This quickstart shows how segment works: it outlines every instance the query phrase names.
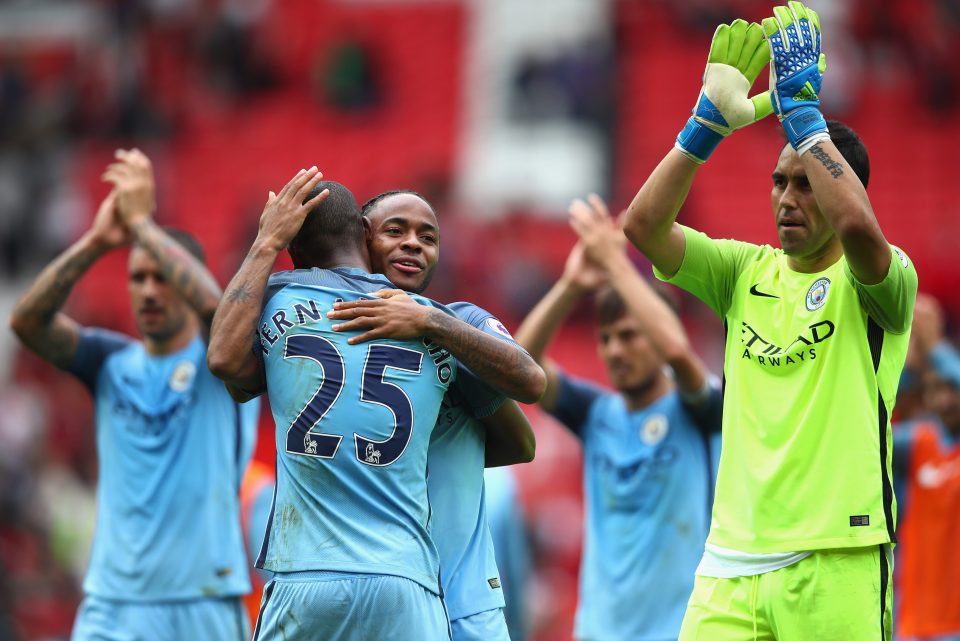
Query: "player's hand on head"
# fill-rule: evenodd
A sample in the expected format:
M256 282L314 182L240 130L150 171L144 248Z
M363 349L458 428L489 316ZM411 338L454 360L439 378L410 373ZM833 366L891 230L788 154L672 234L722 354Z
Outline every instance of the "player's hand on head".
M605 202L597 194L591 194L586 201L579 199L574 200L569 207L569 223L577 234L589 260L596 265L606 267L608 262L622 256L626 251L626 238L618 221L613 219Z
M109 249L129 244L132 239L130 232L120 220L117 209L117 191L111 191L100 204L91 227L90 233L95 241L102 246Z
M703 86L692 111L693 115L678 136L676 147L696 163L704 162L723 138L736 130L760 120L773 112L768 90L750 97L749 93L752 85L770 59L770 51L764 39L764 32L760 25L737 19L731 23L719 25L713 36L703 77Z
M258 240L278 251L285 249L300 230L306 217L310 211L329 196L329 190L324 190L309 201L303 201L324 176L315 166L307 170L302 169L276 194L270 191L259 222Z
M439 310L419 303L402 290L381 290L373 294L378 298L336 302L333 309L327 313L327 318L336 322L330 327L336 332L364 332L347 340L351 345L375 339L388 338L403 340L423 336L428 329L431 313L444 313Z
M112 183L117 196L117 209L120 220L127 226L131 226L143 219L152 217L156 209L155 182L152 164L148 157L139 150L135 148L130 150L118 149L115 153L115 162L111 163L102 176L103 180Z

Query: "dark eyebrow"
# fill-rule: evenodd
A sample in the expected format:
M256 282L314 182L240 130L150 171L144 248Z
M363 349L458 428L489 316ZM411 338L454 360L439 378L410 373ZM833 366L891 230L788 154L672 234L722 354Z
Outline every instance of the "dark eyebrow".
M397 224L405 227L411 223L408 219L401 216L394 216L384 220L380 225L385 226L391 224ZM424 223L420 225L420 230L424 230L436 232L439 228L429 223Z
M783 178L785 178L785 174L779 171L774 171L772 174L772 179L775 180Z

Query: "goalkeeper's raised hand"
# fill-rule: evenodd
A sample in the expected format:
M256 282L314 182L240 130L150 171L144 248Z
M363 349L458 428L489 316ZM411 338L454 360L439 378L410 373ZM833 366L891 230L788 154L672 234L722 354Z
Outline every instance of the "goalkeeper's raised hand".
M821 52L821 35L819 18L816 12L804 6L801 2L792 1L786 6L774 7L774 17L763 19L763 31L769 45L771 55L770 72L770 89L774 111L779 118L790 143L801 155L818 142L829 139L828 129L820 108L819 94L822 83L822 75L825 69L825 59Z
M769 91L748 98L750 88L770 58L770 49L765 43L763 30L760 25L737 19L733 23L720 25L714 34L703 79L703 85L691 118L677 137L676 148L699 165L705 161L723 138L735 130L756 122L772 112Z

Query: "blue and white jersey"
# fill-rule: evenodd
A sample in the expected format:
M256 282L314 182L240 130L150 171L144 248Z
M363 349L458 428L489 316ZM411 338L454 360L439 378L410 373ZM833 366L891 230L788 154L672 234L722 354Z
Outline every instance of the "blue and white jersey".
M431 530L440 557L441 579L449 617L453 621L479 612L504 607L504 599L494 553L494 546L487 522L484 494L484 477L486 429L479 420L494 413L505 400L504 396L488 388L488 394L471 394L469 398L455 387L445 397L430 446L428 488L434 514ZM511 336L499 321L488 312L470 303L458 302L447 306L463 321L491 335L515 344Z
M206 365L206 346L199 336L180 352L158 356L148 354L141 342L107 330L83 329L74 362L67 368L87 385L94 396L99 473L96 532L84 589L88 594L122 601L149 601L234 596L249 592L250 586L240 520L239 485L255 443L259 401L240 406L231 399L222 381L212 376Z
M386 278L353 268L291 270L270 276L258 332L270 404L276 425L277 483L268 531L256 566L276 572L323 571L393 575L408 578L439 594L437 553L429 535L430 508L427 495L427 450L444 395L457 376L457 363L446 351L423 340L378 340L350 346L346 339L358 334L333 332L326 314L337 300L356 300L383 288L394 288Z
M577 639L647 641L677 638L709 528L714 479L709 441L719 442L722 405L720 390L714 389L694 407L685 404L677 392L668 393L640 411L629 411L622 396L562 374L555 416L582 439L584 451L585 528L575 632Z

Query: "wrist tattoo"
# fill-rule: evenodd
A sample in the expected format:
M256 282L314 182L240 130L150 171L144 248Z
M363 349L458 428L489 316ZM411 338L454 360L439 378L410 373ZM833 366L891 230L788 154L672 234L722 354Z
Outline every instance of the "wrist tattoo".
M815 158L829 171L833 178L837 179L844 174L842 163L834 160L817 144L812 147L809 152Z

